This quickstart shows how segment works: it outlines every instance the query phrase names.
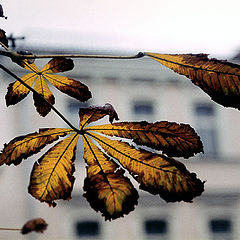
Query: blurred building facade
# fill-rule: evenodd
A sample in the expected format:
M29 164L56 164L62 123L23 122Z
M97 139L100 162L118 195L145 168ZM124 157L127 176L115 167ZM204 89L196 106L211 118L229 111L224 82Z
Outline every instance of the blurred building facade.
M186 160L181 159L191 172L196 172L200 180L206 180L205 187L205 192L191 203L166 203L158 197L139 190L140 197L138 205L133 212L123 218L106 223L100 214L91 209L86 199L82 197L83 192L82 188L85 175L85 168L81 143L79 144L76 162L75 183L72 201L57 201L57 207L51 209L45 204L34 199L26 192L33 163L38 159L40 155L33 156L28 160L24 160L19 167L2 166L0 170L1 188L0 210L2 215L0 219L0 227L17 227L29 218L38 217L44 217L49 224L47 232L42 235L33 234L23 237L18 234L6 232L0 234L0 239L57 239L84 240L89 239L120 240L124 239L153 240L159 239L166 240L231 240L240 239L240 144L240 128L237 124L240 120L240 114L238 110L223 107L215 103L200 89L192 84L190 80L175 73L149 58L145 57L140 59L122 60L76 59L74 70L64 73L69 77L80 81L88 85L94 97L85 103L80 103L50 87L56 98L56 107L67 116L76 127L79 121L78 112L79 107L86 107L92 105L102 105L106 103L111 103L118 113L121 121L136 121L146 120L152 122L165 120L190 124L197 132L203 141L205 153ZM8 84L14 80L1 70L0 74L1 100L1 146L16 136L23 135L37 130L44 127L68 127L53 111L45 118L40 117L33 106L32 94L17 105L6 108L3 97L6 93ZM17 75L22 76L26 71L2 57L0 61ZM48 60L36 60L36 65L44 65Z

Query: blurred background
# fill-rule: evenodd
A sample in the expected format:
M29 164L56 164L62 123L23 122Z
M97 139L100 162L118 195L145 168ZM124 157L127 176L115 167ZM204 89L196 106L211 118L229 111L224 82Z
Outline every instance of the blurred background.
M27 192L32 165L41 155L37 155L23 161L21 165L16 167L0 166L0 227L19 227L30 218L43 217L49 224L48 230L43 235L33 233L27 236L22 236L16 232L0 232L0 239L67 239L74 240L99 239L180 240L231 240L240 239L240 149L239 145L240 135L240 114L238 110L223 107L215 103L188 79L175 73L149 58L144 57L140 59L122 60L76 59L74 69L64 74L87 84L93 94L93 98L82 104L50 87L56 98L56 107L65 114L74 125L78 126L78 107L111 103L118 113L121 121L144 120L153 122L165 120L190 124L202 138L205 152L187 160L183 160L189 170L195 172L201 180L206 180L204 193L191 203L165 203L162 199L139 190L140 198L136 210L123 218L106 223L100 213L96 213L82 196L83 192L82 188L85 175L85 165L82 157L83 149L80 141L76 161L75 182L72 201L57 201L57 207L52 208L34 199ZM7 0L0 2L8 19L0 19L0 27L15 40L10 42L10 46L18 50L27 50L35 54L70 53L128 55L136 54L140 51L149 51L163 53L207 53L214 57L240 63L239 2L234 0L224 1L164 1L158 0L117 2L105 0L97 1L71 0L67 1L25 0L19 1ZM52 112L45 118L40 117L33 106L32 94L15 106L6 107L4 98L8 84L15 80L0 71L0 144L8 143L14 137L36 131L44 127L68 127ZM26 71L0 55L0 62L21 77ZM35 60L40 68L49 60Z

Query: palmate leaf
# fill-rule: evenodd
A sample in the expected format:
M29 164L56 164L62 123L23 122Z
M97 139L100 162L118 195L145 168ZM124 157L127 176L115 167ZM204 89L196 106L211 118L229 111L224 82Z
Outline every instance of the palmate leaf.
M34 63L29 63L26 59L18 62L19 65L32 72L25 75L20 79L31 87L33 86L34 90L43 97L50 103L54 106L55 100L53 95L48 86L47 82L49 82L57 88L62 92L83 102L88 100L91 96L91 92L89 91L88 87L80 82L70 78L53 74L54 73L62 72L71 70L74 66L72 59L60 58L52 58L40 71ZM26 97L29 93L29 89L22 85L20 82L17 81L9 85L7 93L5 97L7 106L16 104ZM44 117L51 111L51 107L48 106L37 94L33 94L34 104L38 113Z
M156 154L143 150L132 147L127 143L116 140L112 140L103 136L93 133L89 133L100 145L105 150L107 154L118 160L123 167L128 170L131 175L140 183L140 188L154 194L159 194L162 198L168 202L182 201L191 202L194 197L201 195L204 189L203 186L203 182L196 178L196 174L189 172L183 164L171 158L169 158L164 155Z
M43 202L47 202L51 206L55 206L56 204L53 200L62 199L70 199L74 181L73 173L75 169L73 163L75 159L76 146L79 136L77 133L75 133L61 141L54 146L35 163L31 174L30 183L28 190L30 194L39 200Z
M161 150L169 156L182 157L188 158L192 156L196 153L203 151L202 143L199 137L194 130L190 125L184 124L179 124L174 122L160 121L162 122L149 123L145 121L140 122L125 122L117 123L106 125L101 125L85 128L86 131L87 129L111 136L115 136L123 138L131 139L137 144L147 146L157 150Z
M240 65L235 64L225 61L214 59L209 59L207 54L165 54L149 53L145 53L145 54L169 68L180 74L184 75L192 80L193 83L198 86L212 98L216 102L226 107L231 107L236 108L240 110Z
M49 144L70 133L74 131L70 129L58 128L46 128L44 129L39 129L39 132L37 132L15 138L12 140L7 144L5 144L1 154L0 155L0 165L7 164L5 165L9 165L13 164L16 165L20 164L22 160L27 158L32 155L37 153L48 144Z
M136 190L133 186L130 181L127 177L123 176L124 172L123 170L117 170L118 165L110 160L108 156L105 154L95 145L92 142L88 137L84 136L84 158L88 166L87 169L87 177L84 182L84 189L86 192L84 195L90 204L96 211L100 211L106 220L116 219L134 210L134 206L137 205L138 194Z
M103 134L125 139L132 139L135 143L161 150L170 155L181 156L187 157L203 150L200 139L190 126L183 124L160 122L155 123L139 122L124 122L116 124L108 124L92 127L86 126L90 123L108 115L110 122L118 118L117 113L109 103L102 107L90 107L79 111L81 121L79 130L57 128L53 129L42 129L38 132L15 138L5 145L0 156L0 164L18 164L24 159L38 152L45 146L56 141L61 137L66 137L52 147L34 164L29 185L29 193L42 202L46 202L51 206L56 206L55 200L62 199L70 199L74 181L74 165L76 146L79 135L82 135L84 146L84 158L87 165L87 176L84 183L84 195L94 209L101 212L106 220L116 219L131 212L137 204L138 194L132 183L124 174L124 168L136 179L142 189L154 194L158 194L168 202L182 201L191 202L194 197L201 195L204 189L204 183L196 177L196 173L190 173L183 164L162 154L153 153L142 149L131 146L125 142L107 137ZM92 139L96 141L94 144Z

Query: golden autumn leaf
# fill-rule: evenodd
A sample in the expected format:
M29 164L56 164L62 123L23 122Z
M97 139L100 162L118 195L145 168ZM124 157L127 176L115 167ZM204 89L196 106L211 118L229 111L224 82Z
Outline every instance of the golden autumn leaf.
M118 161L140 184L140 188L154 194L159 194L162 198L168 202L182 201L191 202L194 197L201 195L204 189L203 184L200 180L196 178L196 174L189 172L183 164L171 158L169 158L164 155L156 154L140 149L136 149L127 143L116 140L112 140L103 136L93 133L89 133L90 136L99 143L102 148L106 151L106 153Z
M63 76L52 74L55 73L67 71L73 69L74 65L72 59L60 58L52 58L40 71L34 63L30 63L26 60L21 61L19 65L32 72L21 77L22 82L23 81L31 87L33 86L34 90L43 97L50 103L53 105L55 103L55 99L53 95L48 86L47 82L49 82L62 92L70 96L75 98L80 101L87 101L91 96L91 92L89 91L87 86L73 79ZM29 93L29 89L19 82L15 81L9 85L7 93L5 97L7 106L16 104L26 97ZM52 109L37 95L33 93L34 104L38 113L43 117L47 115Z
M84 182L84 189L86 192L84 195L90 204L92 208L102 213L106 220L116 219L134 210L135 205L137 205L138 194L136 190L133 186L128 178L123 175L125 171L121 170L117 170L118 165L109 159L109 157L105 154L95 145L92 142L88 137L84 136L84 158L88 166L87 169L87 177Z
M123 138L132 139L136 144L141 145L147 146L157 150L161 150L169 156L182 157L188 158L192 156L196 153L203 151L203 147L200 138L193 129L187 124L179 124L174 122L160 121L162 122L149 123L145 121L140 122L125 122L101 125L85 128L85 130L89 130L98 132L106 135L115 136Z
M214 59L209 59L207 54L168 54L148 53L144 54L148 56L159 62L165 66L182 75L184 75L192 80L193 83L198 86L212 98L216 102L226 107L231 107L236 108L240 110L240 65L234 64L226 61Z
M0 154L0 165L7 164L5 165L9 165L13 164L16 165L20 164L22 160L27 158L32 155L37 153L48 144L49 144L55 141L60 137L62 137L74 131L70 129L58 128L44 128L46 129L41 129L37 132L18 137L17 137L12 140L7 144L4 145L4 148Z
M0 164L18 164L24 159L38 152L46 145L58 140L59 137L66 137L52 147L34 164L28 189L30 194L42 202L46 202L51 206L56 206L55 200L62 199L70 199L74 181L74 164L76 148L79 135L83 137L84 151L84 159L87 165L87 176L84 183L84 195L94 209L101 212L106 220L112 220L123 216L134 210L138 199L138 194L130 180L124 174L124 168L140 184L140 188L154 194L158 194L167 202L185 201L190 202L204 191L204 183L196 177L196 173L190 173L183 164L165 155L155 153L141 149L139 145L135 147L124 141L131 139L137 144L159 149L168 155L183 156L188 157L202 150L202 144L196 133L189 125L164 122L151 123L143 122L124 122L88 127L87 125L108 115L110 122L118 118L117 114L112 105L108 104L101 107L97 106L79 110L80 130L58 128L54 129L42 129L38 132L15 138L5 145L0 156ZM113 139L112 136L116 136L122 140Z
M37 199L42 202L46 202L51 206L55 206L56 204L53 200L64 199L70 200L74 181L73 173L75 169L74 164L76 150L76 146L79 136L77 133L75 133L61 141L51 148L34 164L30 180L30 184L28 188L29 193Z

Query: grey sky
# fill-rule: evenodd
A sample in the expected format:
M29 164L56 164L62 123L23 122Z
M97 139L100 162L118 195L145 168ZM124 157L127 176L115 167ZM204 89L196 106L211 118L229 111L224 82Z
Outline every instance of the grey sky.
M178 0L123 0L119 1L107 0L70 0L66 1L58 0L0 0L2 5L9 20L0 19L1 27L8 33L13 33L26 36L26 43L68 48L74 47L85 48L114 50L119 51L154 51L166 53L192 52L195 53L203 52L211 54L214 56L230 56L240 49L240 33L239 29L240 17L239 11L240 7L240 0L230 0L226 1L218 0L203 0L199 1L185 0L180 1Z

